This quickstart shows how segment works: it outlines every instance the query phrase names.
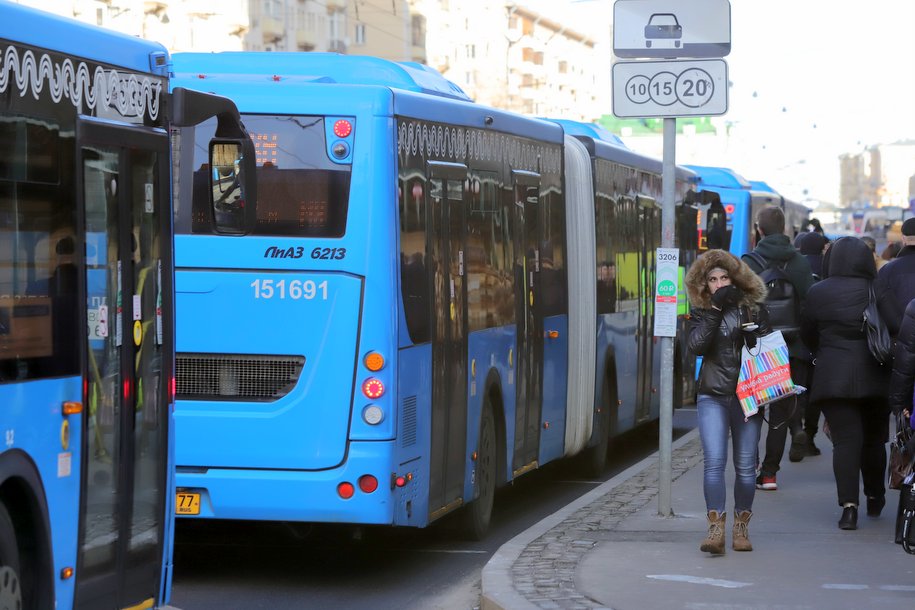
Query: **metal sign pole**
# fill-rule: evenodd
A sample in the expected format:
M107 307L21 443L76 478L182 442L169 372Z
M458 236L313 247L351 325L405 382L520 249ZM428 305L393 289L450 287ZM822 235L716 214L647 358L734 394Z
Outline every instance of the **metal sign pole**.
M663 517L673 516L671 504L672 469L672 431L674 367L674 342L676 337L664 336L660 338L661 352L659 447L659 478L658 509L659 515ZM662 196L662 248L674 248L676 179L675 164L676 118L665 118L663 125Z

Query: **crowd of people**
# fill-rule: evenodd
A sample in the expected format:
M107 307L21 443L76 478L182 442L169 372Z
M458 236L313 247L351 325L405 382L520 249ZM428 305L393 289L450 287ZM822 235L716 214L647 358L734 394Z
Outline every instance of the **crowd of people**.
M867 517L880 517L887 502L886 475L891 412L897 415L896 426L915 426L912 385L915 380L915 218L908 219L902 226L902 242L897 249L889 246L878 256L875 241L849 236L830 241L817 223L791 241L785 233L785 217L779 207L761 209L756 218L759 239L754 251L739 258L719 248L704 252L689 269L685 280L692 307L688 343L691 352L703 358L697 385L697 419L704 456L703 484L709 530L699 549L714 554L725 553L727 441L731 437L735 475L733 509L732 549L750 552L749 525L756 490L777 491L777 475L790 433L789 460L796 462L821 453L814 439L820 430L831 441L840 530L856 530L862 483ZM792 381L805 392L769 404L755 415L745 416L736 394L744 346L751 348L773 330L781 331L787 346ZM893 362L880 362L869 347L865 324L865 311L873 300L894 343ZM903 499L899 497L896 542L901 543L899 526ZM760 461L760 438L764 424L768 430ZM793 297L795 309L784 302Z

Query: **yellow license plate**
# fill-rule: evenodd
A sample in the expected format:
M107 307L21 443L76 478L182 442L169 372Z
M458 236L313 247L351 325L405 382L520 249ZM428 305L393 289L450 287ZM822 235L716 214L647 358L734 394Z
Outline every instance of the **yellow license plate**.
M176 514L181 515L198 515L200 512L200 493L184 492L177 492L176 497Z

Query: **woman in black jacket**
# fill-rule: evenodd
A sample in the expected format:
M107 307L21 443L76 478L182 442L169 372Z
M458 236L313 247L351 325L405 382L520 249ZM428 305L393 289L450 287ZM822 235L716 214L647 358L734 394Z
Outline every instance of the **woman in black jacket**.
M771 332L767 310L760 304L766 294L766 289L760 278L743 261L723 250L713 249L697 258L685 277L690 301L693 305L690 315L689 349L703 359L698 381L697 416L704 457L704 491L708 520L708 534L700 547L702 551L718 554L724 553L724 538L726 491L724 473L727 461L727 443L729 431L732 438L735 470L733 549L739 551L752 551L748 530L755 492L756 467L762 419L761 413L746 419L737 398L736 391L741 362L741 350L745 341L755 346L755 337Z
M885 503L884 473L886 466L886 443L888 439L887 387L889 379L889 367L881 365L870 353L864 328L863 313L868 303L871 285L876 275L876 266L871 252L865 243L854 237L844 237L833 243L824 260L826 278L814 285L808 293L802 309L801 336L815 356L816 380L809 399L820 406L831 432L833 447L833 466L839 505L844 508L838 527L844 530L856 530L859 482L863 477L868 516L879 516Z
M915 413L913 413L913 389L915 389L915 298L906 307L900 328L894 348L894 356L889 391L889 405L893 413L897 415L897 425L915 427ZM902 512L902 495L901 493L897 510L896 543L902 544L901 516Z

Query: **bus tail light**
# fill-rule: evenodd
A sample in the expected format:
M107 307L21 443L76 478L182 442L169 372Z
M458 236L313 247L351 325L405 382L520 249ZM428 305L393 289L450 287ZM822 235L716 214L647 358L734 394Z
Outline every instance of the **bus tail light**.
M353 130L353 127L350 121L343 119L338 119L333 125L333 134L340 138L345 138L351 135Z
M362 416L365 422L370 425L378 425L384 420L384 414L381 408L376 405L369 405L363 409Z
M378 487L378 482L375 476L369 475L364 475L359 478L358 482L360 490L365 493L373 493Z
M385 389L383 383L376 378L369 378L363 382L362 387L363 394L370 399L376 399L381 397L384 393Z
M364 364L367 369L373 372L381 371L385 363L384 357L380 354L376 352L369 352L364 359Z
M338 494L341 498L345 500L349 499L353 497L355 491L354 487L351 483L347 482L343 482L338 485L337 490Z

